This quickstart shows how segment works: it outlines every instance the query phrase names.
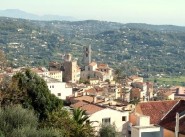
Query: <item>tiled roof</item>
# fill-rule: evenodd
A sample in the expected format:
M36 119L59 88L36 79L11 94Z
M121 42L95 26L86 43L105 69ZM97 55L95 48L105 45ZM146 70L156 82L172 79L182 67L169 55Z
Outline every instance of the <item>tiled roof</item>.
M90 93L96 93L96 90L94 88L90 88L90 89L85 90L85 92Z
M108 64L100 64L99 63L98 68L107 68L108 66Z
M93 96L82 96L74 98L74 100L81 101L85 101L91 103L93 103ZM97 97L96 102L96 103L100 103L104 101L105 100L98 99Z
M174 91L167 91L163 93L164 95L168 97L169 96L175 93L172 92Z
M149 123L154 124L158 124L162 117L179 101L172 100L174 101L159 101L145 102L139 103L136 107L136 112L143 115L150 116L150 120L151 122Z
M138 88L133 88L132 87L131 92L140 92L142 90Z
M179 116L183 115L185 116L185 100L181 100L172 108L173 109L169 111L165 117L164 115L164 118L160 121L159 125L169 130L174 131L175 131L176 119L176 114L177 112L181 115ZM179 131L180 133L185 135L185 117L181 117L183 118L181 120L180 118L179 125Z
M96 62L92 62L88 65L90 66L94 66L98 64Z
M76 108L81 108L81 109L86 111L86 113L90 115L101 110L106 109L104 107L98 106L97 105L88 103L83 101L80 101L76 103L71 105L71 107Z

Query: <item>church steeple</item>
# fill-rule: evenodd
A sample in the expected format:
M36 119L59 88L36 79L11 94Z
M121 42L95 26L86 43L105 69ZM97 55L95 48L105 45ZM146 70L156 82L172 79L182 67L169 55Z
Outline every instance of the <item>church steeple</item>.
M84 51L83 55L84 53L83 58L83 62L85 66L89 65L91 62L91 45L87 46L84 46Z

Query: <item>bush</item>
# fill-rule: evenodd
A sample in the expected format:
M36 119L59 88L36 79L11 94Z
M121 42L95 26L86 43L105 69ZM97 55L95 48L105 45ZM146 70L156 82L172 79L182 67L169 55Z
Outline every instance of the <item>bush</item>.
M0 129L6 137L8 135L16 129L21 129L23 127L36 128L38 125L38 118L35 116L33 111L24 109L19 105L17 106L11 106L5 107L3 110L1 107L0 112Z
M115 126L112 125L108 125L104 126L104 125L100 128L99 132L99 136L102 137L116 137L116 131Z
M11 106L5 107L3 110L1 107L0 112L0 137L62 137L62 135L58 130L52 129L45 129L47 128L41 129L37 129L38 127L38 118L34 115L34 111L26 109L24 109L19 105L15 106Z

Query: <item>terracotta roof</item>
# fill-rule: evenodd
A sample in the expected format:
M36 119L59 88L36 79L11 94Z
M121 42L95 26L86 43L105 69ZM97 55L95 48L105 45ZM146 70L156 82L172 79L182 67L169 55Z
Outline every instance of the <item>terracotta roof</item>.
M86 111L86 113L90 115L106 108L100 106L96 106L98 105L88 103L83 101L80 101L76 103L71 105L71 107L76 108L81 108L81 109Z
M98 64L98 68L107 68L108 66L108 64Z
M92 62L88 65L90 66L94 66L98 64L96 62Z
M143 115L150 116L150 120L151 122L149 123L154 124L158 124L162 117L179 101L174 100L172 101L157 101L145 102L139 103L136 107L136 112Z
M173 109L169 111L163 118L160 122L159 125L162 126L162 127L172 131L175 131L176 119L176 113L178 112L180 116L185 116L185 100L181 100L172 108ZM180 133L185 135L185 117L182 117L182 119L180 119L179 124L179 131Z
M142 90L138 88L133 88L132 87L131 92L140 92Z
M165 96L169 96L173 94L174 94L173 91L167 91L163 93Z
M85 101L91 103L93 103L93 96L82 96L74 98L74 100L81 101ZM100 103L104 101L105 100L98 99L97 97L96 102L96 103Z
M84 91L85 92L92 93L96 93L96 90L93 88L91 88Z

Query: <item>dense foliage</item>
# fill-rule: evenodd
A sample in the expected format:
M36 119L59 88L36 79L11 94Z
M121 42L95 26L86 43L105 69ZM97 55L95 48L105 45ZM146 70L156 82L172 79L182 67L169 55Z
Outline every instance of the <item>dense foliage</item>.
M116 132L115 126L113 125L102 125L101 129L100 127L99 136L102 137L116 137L117 133Z
M0 108L0 129L1 133L0 136L3 137L3 136L6 137L51 137L53 136L58 137L62 137L62 135L60 135L58 131L51 129L47 129L43 128L38 129L38 118L34 115L34 111L26 109L23 109L20 105L16 106L15 105L11 106L6 106L4 109Z
M70 137L94 137L94 132L93 128L90 124L85 122L88 118L84 110L78 109L76 110L75 108L73 112L69 112L62 106L62 101L50 93L46 83L42 78L28 69L26 69L19 72L12 77L7 77L1 82L0 87L2 87L0 90L0 101L1 105L0 112L0 135L7 137L35 137L39 136L48 137L63 137L61 136ZM16 105L20 105L17 108Z
M28 69L25 70L25 71L17 73L17 74L13 76L10 82L7 87L2 90L3 98L1 105L4 106L12 104L22 104L24 108L34 109L35 111L38 115L40 120L46 119L48 117L49 113L62 107L62 101L50 93L50 92L45 81L40 77L36 74L32 72Z

